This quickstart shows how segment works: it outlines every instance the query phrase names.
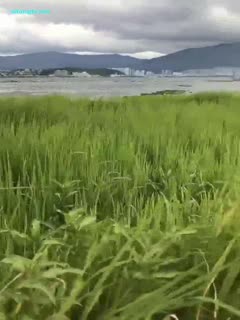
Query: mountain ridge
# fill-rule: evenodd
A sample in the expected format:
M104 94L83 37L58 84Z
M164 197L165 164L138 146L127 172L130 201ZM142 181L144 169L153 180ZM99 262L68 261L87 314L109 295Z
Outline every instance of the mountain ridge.
M122 68L129 67L135 69L143 69L156 73L160 73L164 70L179 71L194 69L209 69L217 67L240 67L240 42L236 42L234 43L221 43L217 45L197 48L189 48L172 53L161 57L150 59L141 59L119 54L111 54L83 55L68 53L55 52L55 51L31 53L14 56L0 56L0 70L9 70L30 68L31 69L69 68L86 68L90 69L101 68Z
M129 66L134 67L139 65L139 59L128 56L122 56L117 54L97 55L83 55L50 51L51 52L41 52L24 54L13 56L0 56L0 70L9 70L30 68L31 69L42 69L75 67L78 68L87 68L91 69L100 68L120 68Z
M210 46L197 48L189 48L175 52L159 58L154 58L149 61L144 61L144 67L148 70L158 72L162 70L182 71L192 69L208 69L218 67L240 67L240 41L235 43L222 43L214 46Z

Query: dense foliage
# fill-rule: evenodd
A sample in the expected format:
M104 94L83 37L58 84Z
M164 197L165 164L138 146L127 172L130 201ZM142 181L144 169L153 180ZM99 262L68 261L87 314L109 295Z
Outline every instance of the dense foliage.
M0 100L0 319L40 320L161 320L173 313L181 320L224 319L238 319L240 315L240 205L239 201L240 181L240 96L224 94L205 94L196 96L126 98L111 100L78 100L59 97L29 98L5 98Z

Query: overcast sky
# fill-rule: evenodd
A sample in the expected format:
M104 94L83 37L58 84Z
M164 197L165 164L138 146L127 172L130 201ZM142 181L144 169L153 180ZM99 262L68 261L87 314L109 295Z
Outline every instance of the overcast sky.
M144 58L172 52L189 47L213 45L218 43L240 41L240 0L235 0L0 0L0 54L33 52L42 51L87 52L112 53L131 53ZM48 9L52 12L48 15L37 15L33 16L23 15L14 15L10 14L10 9Z

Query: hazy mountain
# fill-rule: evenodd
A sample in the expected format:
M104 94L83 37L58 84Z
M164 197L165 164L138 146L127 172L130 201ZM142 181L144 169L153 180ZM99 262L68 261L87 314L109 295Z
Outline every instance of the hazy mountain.
M9 70L25 68L39 69L62 68L83 68L87 69L106 68L115 68L128 67L149 70L159 74L163 70L182 71L192 69L205 69L217 67L240 67L240 41L239 43L223 44L208 47L187 49L161 57L148 60L142 60L128 56L124 56L116 54L100 55L83 55L52 52L37 53L14 56L0 57L0 70Z
M132 57L115 54L105 55L86 55L70 54L54 52L44 52L40 53L27 54L15 56L0 56L0 70L9 70L29 68L34 69L39 69L62 68L68 67L81 68L87 68L91 69L100 68L111 68L132 67L139 66L140 60Z
M155 58L144 62L144 68L152 71L157 73L163 70L167 70L180 71L192 69L205 69L217 67L240 67L240 41L239 43L223 44L208 47L187 49L171 54L159 58Z

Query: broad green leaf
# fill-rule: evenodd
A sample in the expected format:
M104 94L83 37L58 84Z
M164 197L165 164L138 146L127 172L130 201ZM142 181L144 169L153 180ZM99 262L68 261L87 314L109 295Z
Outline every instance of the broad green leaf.
M30 268L32 264L32 261L26 258L20 256L14 255L5 258L1 261L2 263L11 265L12 269L19 272L24 272Z
M39 239L41 234L41 225L40 221L39 221L35 219L32 223L31 234L34 240L35 239Z
M49 288L45 286L40 283L36 282L37 283L30 281L23 281L18 285L18 289L33 289L42 292L47 298L48 296L49 301L54 305L56 304L55 298L53 294L50 292Z
M68 268L64 269L60 268L52 268L48 270L44 272L43 271L42 277L45 278L53 279L65 274L73 274L82 276L83 275L83 271L79 270L80 269Z
M94 216L91 216L83 218L79 224L79 228L78 226L79 230L80 230L90 225L95 223L96 221L96 217Z

